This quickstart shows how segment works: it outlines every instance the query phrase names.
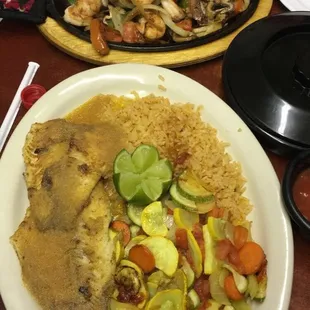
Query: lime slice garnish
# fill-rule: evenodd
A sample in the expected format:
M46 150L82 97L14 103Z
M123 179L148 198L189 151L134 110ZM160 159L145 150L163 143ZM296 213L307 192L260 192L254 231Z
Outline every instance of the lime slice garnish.
M155 163L159 161L159 155L157 150L155 147L148 145L140 145L140 146L136 148L131 157L133 165L134 165L138 173L141 173L145 171Z
M126 150L122 150L117 156L114 162L114 173L116 174L118 173L135 172L135 167L132 161L131 154L129 154Z
M163 185L161 180L157 179L143 179L141 185L142 189L147 196L147 197L151 199L151 201L155 201L159 199L163 191Z
M114 174L113 178L116 189L121 196L127 201L139 205L146 205L159 199L168 189L171 183L172 177L172 167L170 162L166 159L159 159L159 155L157 150L155 147L148 145L141 145L130 155L126 150L122 150L117 156L114 163Z
M114 176L114 181L117 185L118 183L117 189L122 197L129 201L132 200L135 195L138 194L139 190L141 187L141 178L139 174L131 173L120 173L115 175Z
M172 178L172 167L170 162L166 159L161 159L148 168L142 175L144 176L142 177L153 178L157 178L163 181L163 182L170 181Z

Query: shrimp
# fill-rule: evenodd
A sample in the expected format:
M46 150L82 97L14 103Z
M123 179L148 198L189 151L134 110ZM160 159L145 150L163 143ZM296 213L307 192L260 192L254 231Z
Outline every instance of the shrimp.
M145 17L147 21L144 36L149 40L156 40L162 38L164 35L166 30L166 26L163 20L158 14L151 12L147 11L146 13L145 11Z
M89 26L91 22L91 21L96 14L99 13L102 6L102 0L77 0L74 4L70 6L65 10L64 19L67 22L73 25L78 26Z
M127 22L126 21L123 25L123 40L128 43L140 43L144 42L144 40L143 36L139 31L137 26L138 24L131 21Z

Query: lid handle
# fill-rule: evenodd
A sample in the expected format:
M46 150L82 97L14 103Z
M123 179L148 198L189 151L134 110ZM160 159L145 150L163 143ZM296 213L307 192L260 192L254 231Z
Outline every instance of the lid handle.
M302 50L299 53L295 61L295 64L293 69L293 73L295 81L303 88L306 89L310 89L310 46L303 46Z

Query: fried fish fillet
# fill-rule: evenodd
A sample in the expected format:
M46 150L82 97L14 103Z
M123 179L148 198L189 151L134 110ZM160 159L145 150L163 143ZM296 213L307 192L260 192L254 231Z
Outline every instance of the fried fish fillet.
M53 228L69 230L73 228L76 218L89 198L91 192L102 176L108 177L112 175L113 161L116 155L125 145L125 136L121 129L110 123L105 123L98 125L81 125L73 124L61 119L57 119L41 124L34 124L27 136L23 152L26 169L25 176L31 208L31 214L40 230Z
M114 248L113 242L109 238L108 229L111 218L111 209L113 202L104 184L111 180L102 178L111 176L113 161L117 153L126 146L126 138L121 129L110 123L95 125L83 125L72 124L62 119L58 119L39 124L34 124L27 135L23 153L26 168L25 177L30 205L27 211L25 218L11 239L21 265L23 280L26 286L44 309L95 309L107 309L106 299L113 287L113 275L115 267Z
M64 19L67 22L76 26L88 26L95 15L100 12L100 10L102 6L102 0L77 0L74 4L70 6L65 10Z
M113 284L112 280L115 267L115 261L113 251L114 245L107 232L110 221L110 209L109 202L101 180L90 195L89 203L84 209L76 221L76 228L70 231L66 231L55 229L50 229L43 232L36 228L36 224L31 215L31 205L25 218L11 239L18 256L21 265L24 284L44 309L71 310L84 310L107 309L107 303L106 296L110 295Z
M57 162L65 156L75 158L84 162L93 169L98 171L103 175L111 176L113 160L120 149L124 148L127 139L122 129L115 125L109 122L96 125L73 124L63 119L56 119L42 123L33 124L26 138L25 144L23 148L23 154L25 165L25 179L27 188L31 188L40 189L43 175L46 168Z

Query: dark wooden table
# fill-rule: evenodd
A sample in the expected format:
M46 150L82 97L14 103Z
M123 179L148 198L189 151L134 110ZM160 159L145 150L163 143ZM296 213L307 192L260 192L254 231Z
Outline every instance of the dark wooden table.
M40 68L33 82L43 85L48 90L60 82L72 75L94 67L93 65L74 59L63 53L54 47L45 40L34 25L18 22L9 21L5 20L0 23L0 59L1 63L0 70L0 122L2 122L26 68L28 61L34 61L40 63ZM295 248L294 279L292 292L290 309L295 310L303 310L310 309L310 291L308 283L310 284L310 244L301 237L298 232L294 232L294 244ZM174 70L197 81L225 100L221 77L222 58L220 58L200 64ZM277 173L280 180L281 180L287 161L267 151L266 151ZM278 0L274 0L274 2L271 14L274 14L286 11L284 7ZM26 112L22 106L14 125L15 127ZM0 298L0 310L4 310L5 308ZM279 264L281 264L281 257L279 257Z

